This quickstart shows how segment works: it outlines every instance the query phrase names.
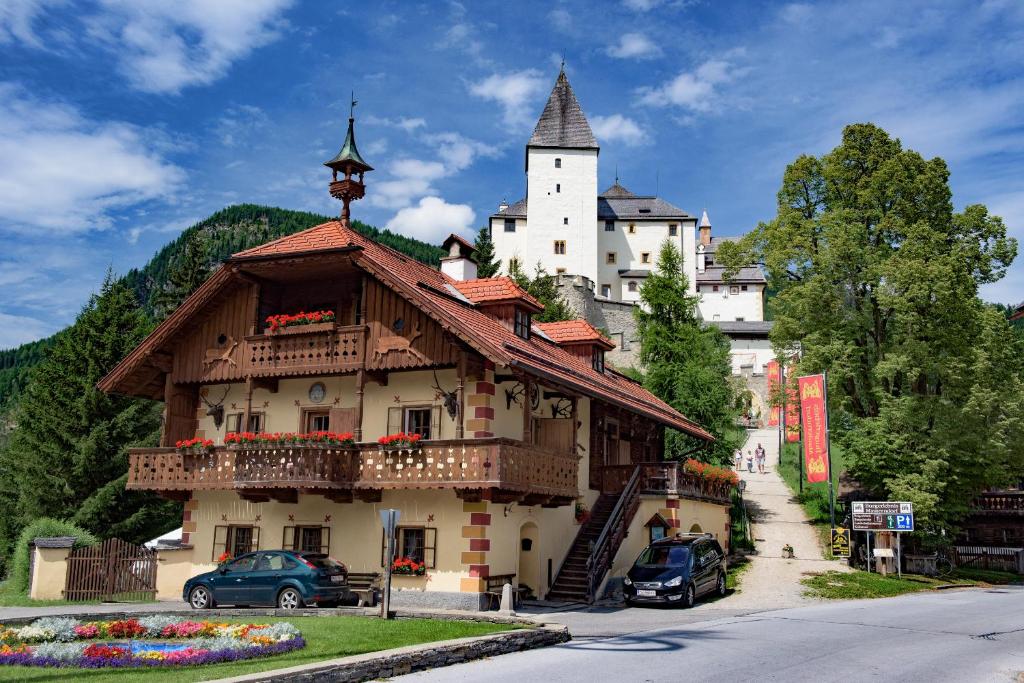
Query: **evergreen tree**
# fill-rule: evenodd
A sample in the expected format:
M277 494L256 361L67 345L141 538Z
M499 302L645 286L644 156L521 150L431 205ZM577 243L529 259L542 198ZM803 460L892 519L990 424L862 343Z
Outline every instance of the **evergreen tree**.
M189 233L184 234L185 244L184 248L173 262L167 274L167 280L163 287L155 292L153 296L152 307L158 320L162 320L169 315L209 277L211 271L205 234L201 229L194 229Z
M478 268L478 277L487 278L495 276L498 272L500 268L500 263L495 260L495 255L494 246L491 236L490 228L486 226L480 229L475 240L476 256Z
M0 526L3 547L8 552L18 530L40 516L68 519L103 537L116 536L138 543L168 530L180 519L180 507L148 493L124 491L128 460L127 447L157 444L161 409L157 402L103 394L94 385L144 338L151 326L130 290L108 272L99 294L92 296L74 324L57 336L43 361L35 367L18 405L15 428L0 458L0 475L4 484L6 524Z
M644 385L653 393L712 434L717 441L699 457L715 463L729 463L736 448L740 446L740 434L733 424L736 416L728 342L716 327L704 326L697 313L698 297L688 294L688 283L682 269L682 258L677 248L667 240L661 247L656 268L640 287L641 306L634 309L641 346L640 359L643 366ZM666 439L666 455L671 458L682 458L705 443L680 433L670 432Z
M538 322L553 322L577 319L579 316L565 302L559 295L556 278L548 274L538 262L536 267L534 277L530 278L522 269L517 260L512 259L509 264L509 277L536 299L544 306L544 311L533 318Z

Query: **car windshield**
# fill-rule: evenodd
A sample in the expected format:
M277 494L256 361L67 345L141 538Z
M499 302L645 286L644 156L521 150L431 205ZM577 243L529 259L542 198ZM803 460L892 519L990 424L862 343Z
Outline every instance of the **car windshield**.
M324 554L305 554L301 556L307 561L319 568L330 570L339 570L344 569L344 565Z
M687 566L689 557L689 547L678 545L660 546L654 545L645 549L638 558L636 564L645 567L658 567L675 568Z

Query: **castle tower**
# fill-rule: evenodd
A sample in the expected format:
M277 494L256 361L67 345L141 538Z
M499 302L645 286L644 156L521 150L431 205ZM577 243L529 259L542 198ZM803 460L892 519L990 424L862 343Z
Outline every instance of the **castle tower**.
M361 156L356 146L354 130L354 107L357 103L353 97L351 101L348 128L345 140L338 154L323 164L332 169L332 181L329 186L330 194L343 202L341 214L341 221L343 225L348 226L350 217L350 203L363 197L365 193L365 186L363 182L363 173L374 170ZM342 180L338 180L339 173L343 174Z

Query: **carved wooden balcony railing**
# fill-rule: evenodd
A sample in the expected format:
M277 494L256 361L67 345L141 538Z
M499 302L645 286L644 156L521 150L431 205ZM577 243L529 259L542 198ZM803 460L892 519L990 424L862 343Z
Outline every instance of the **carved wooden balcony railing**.
M986 492L976 497L971 505L972 513L977 514L990 514L1024 515L1024 491L1000 491L998 492Z
M287 490L320 492L340 500L342 491L353 491L369 501L368 493L399 489L454 489L463 497L553 505L567 505L577 496L578 456L555 453L513 440L493 438L423 442L418 449L384 452L375 444L361 444L349 449L330 447L305 447L217 448L208 455L185 455L168 448L132 449L127 488L155 490L167 493L200 490L235 490L244 495L259 495L259 491L274 491L272 498Z
M287 328L276 333L246 337L244 353L245 372L255 377L276 377L315 374L336 371L353 371L363 366L366 327L362 325L338 327L333 324L322 324Z
M701 499L727 504L731 502L729 485L709 482L696 475L684 472L677 462L647 462L602 467L602 493L618 493L623 490L636 468L640 466L639 492L643 493L676 495L688 498Z

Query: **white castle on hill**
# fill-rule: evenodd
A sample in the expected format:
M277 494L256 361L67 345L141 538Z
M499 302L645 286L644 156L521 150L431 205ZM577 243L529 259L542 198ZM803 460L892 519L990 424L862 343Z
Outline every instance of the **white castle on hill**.
M700 295L699 311L704 320L719 326L731 340L734 374L764 374L764 366L773 356L768 338L772 323L764 321L765 277L757 265L744 268L728 283L722 277L723 268L715 262L717 247L728 238L713 238L707 211L698 218L657 196L635 194L617 182L599 194L597 185L599 145L563 70L560 74L526 148L527 197L509 205L503 202L489 220L496 256L505 268L515 259L529 274L538 264L549 273L584 283L592 291L596 306L578 306L591 323L608 331L619 346L619 364L630 365L636 358L629 353L636 329L617 329L609 320L620 321L619 328L627 328L631 315L610 315L604 320L594 320L596 310L614 311L638 302L640 286L654 268L663 241L672 240L680 250L691 293Z

